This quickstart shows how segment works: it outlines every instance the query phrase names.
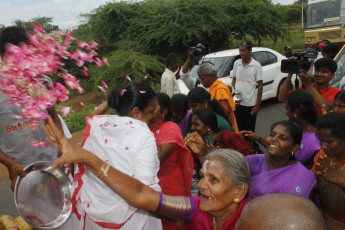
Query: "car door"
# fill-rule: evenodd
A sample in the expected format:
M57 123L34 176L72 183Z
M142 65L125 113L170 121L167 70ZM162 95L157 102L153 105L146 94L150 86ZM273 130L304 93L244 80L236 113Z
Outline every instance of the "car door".
M281 73L280 70L280 63L278 63L278 59L276 55L268 51L257 51L252 53L253 58L259 62L262 66L263 70L263 94L262 99L264 100L270 98L277 96L276 95L277 90L274 83L275 78L278 78Z

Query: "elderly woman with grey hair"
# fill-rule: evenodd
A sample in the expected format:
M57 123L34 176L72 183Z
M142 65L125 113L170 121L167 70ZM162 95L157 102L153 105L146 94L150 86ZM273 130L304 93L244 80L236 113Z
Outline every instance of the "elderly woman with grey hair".
M218 229L233 229L246 203L244 199L247 193L251 183L250 172L248 164L245 157L240 153L236 151L227 149L222 149L216 150L207 155L206 159L200 172L201 178L198 186L201 194L200 197L167 196L154 190L132 177L119 171L100 159L94 154L80 147L75 145L60 132L50 118L49 118L45 128L49 141L60 149L62 156L52 163L53 168L66 164L78 162L84 164L89 170L100 178L104 183L132 206L138 208L142 209L184 225L189 229L203 229L207 230ZM121 229L126 229L126 225L123 225Z
M238 128L237 123L234 112L235 108L235 104L232 95L228 86L217 78L217 73L215 67L210 63L202 63L197 71L197 72L202 85L207 88L212 97L218 101L224 109L226 113L227 118L233 129L237 132L239 131Z

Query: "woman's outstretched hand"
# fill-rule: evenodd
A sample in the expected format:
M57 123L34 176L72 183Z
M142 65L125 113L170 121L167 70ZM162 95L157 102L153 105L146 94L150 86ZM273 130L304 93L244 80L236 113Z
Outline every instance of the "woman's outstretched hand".
M241 132L240 130L240 135L242 135L242 137L246 137L254 141L258 141L260 137L261 136L259 136L255 133L249 130L242 130Z
M47 141L56 147L62 152L61 156L52 163L52 168L57 168L58 166L62 166L66 164L74 163L78 162L81 163L85 163L91 153L74 144L64 136L64 134L58 129L50 116L49 116L46 123L43 128L47 136Z

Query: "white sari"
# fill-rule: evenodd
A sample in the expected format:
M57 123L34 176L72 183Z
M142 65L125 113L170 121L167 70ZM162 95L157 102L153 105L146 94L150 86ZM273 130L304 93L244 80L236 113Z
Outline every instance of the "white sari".
M130 117L121 117L116 116L100 116L88 117L88 122L84 136L85 141L83 147L96 155L103 160L109 160L111 166L151 187L157 191L161 191L158 182L157 173L159 169L159 162L156 144L153 136L146 123L140 121ZM71 221L75 227L72 229L88 229L92 230L103 229L143 229L158 230L162 229L161 220L152 216L147 212L143 210L139 210L131 206L85 167L79 165L80 175L77 174L73 183L73 193L72 204L74 204L74 212ZM71 223L66 223L64 227L72 227Z

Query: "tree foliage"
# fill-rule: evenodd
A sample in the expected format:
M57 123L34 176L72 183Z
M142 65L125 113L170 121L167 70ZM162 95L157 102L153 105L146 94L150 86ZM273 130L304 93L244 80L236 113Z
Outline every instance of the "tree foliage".
M130 50L131 51L118 50L110 53L108 57L108 61L110 65L99 68L96 66L90 66L90 81L94 82L95 88L99 85L102 80L108 83L108 87L111 89L117 88L127 83L126 75L130 76L131 80L134 82L145 82L149 84L158 91L157 85L160 81L160 73L164 70L164 66L159 58L154 56L147 55L137 52ZM145 80L145 76L148 74L150 75Z
M42 17L41 16L28 20L23 20L17 19L13 21L14 26L16 26L28 31L32 30L32 26L31 25L36 22L37 22L42 25L45 31L49 33L50 32L58 26L53 25L52 23L53 17Z
M216 51L221 49L228 48L229 41L234 37L243 38L249 35L253 36L258 41L265 37L272 37L274 40L280 37L284 37L283 20L283 16L280 12L279 7L266 0L246 0L242 1L232 0L148 0L143 2L129 3L122 2L118 3L109 3L98 8L89 14L84 15L87 23L81 27L83 28L87 25L92 36L101 44L100 51L106 53L115 49L122 49L126 50L131 49L148 54L158 55L163 57L172 51L181 54L186 54L186 48L201 42L207 46L210 51Z

